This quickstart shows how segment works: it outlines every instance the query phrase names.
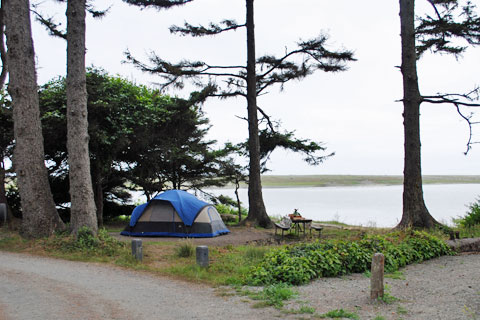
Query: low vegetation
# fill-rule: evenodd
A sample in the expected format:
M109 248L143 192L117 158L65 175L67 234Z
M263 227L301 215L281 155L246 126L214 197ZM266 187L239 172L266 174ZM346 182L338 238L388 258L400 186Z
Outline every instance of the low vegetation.
M342 309L335 309L337 310L332 310L326 313L319 316L319 318L323 319L325 318L336 319L334 318L347 319L359 319L359 316L355 313L349 312Z
M480 237L480 198L474 202L468 205L468 211L464 216L454 220L455 225L456 223L457 228L460 233L460 238L467 238Z
M370 269L372 255L376 252L382 252L385 256L385 270L390 273L406 265L444 255L452 254L450 248L440 239L425 232L412 231L405 233L392 233L385 236L374 236L366 235L363 240L355 241L332 240L323 242L303 243L296 245L281 247L273 249L267 253L261 263L253 269L251 275L248 279L249 283L255 285L266 285L274 283L286 283L294 285L304 284L315 278L322 277L332 277L351 273L364 272Z

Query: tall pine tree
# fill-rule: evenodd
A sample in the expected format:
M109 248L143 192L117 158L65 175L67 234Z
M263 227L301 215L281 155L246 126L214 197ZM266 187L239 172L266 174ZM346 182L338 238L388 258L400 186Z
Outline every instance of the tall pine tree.
M327 36L323 35L311 40L298 42L296 49L287 52L281 57L266 55L256 59L255 51L254 0L245 0L246 6L246 23L239 24L233 20L225 20L218 24L211 23L207 26L194 26L187 23L182 27L174 26L170 28L171 32L194 36L205 36L214 35L246 27L247 39L247 66L218 66L199 61L185 61L175 64L166 61L154 54L150 58L151 65L144 64L127 52L127 59L144 71L161 75L165 80L165 87L171 85L183 88L183 80L190 79L197 83L200 78L207 79L208 83L202 83L205 87L205 94L224 98L239 96L245 97L247 101L249 172L248 186L249 202L249 212L246 220L248 224L266 227L270 226L271 222L266 212L262 194L262 189L260 176L261 170L261 151L258 113L269 124L268 128L278 137L270 118L257 104L257 97L272 86L277 84L281 86L291 80L304 78L317 70L328 72L338 72L346 69L345 63L354 60L352 51L331 51L326 48ZM213 78L222 78L226 84L223 88L219 82L208 82ZM328 156L317 156L313 163L319 163ZM325 150L319 144L315 144L316 151ZM298 62L297 57L302 57L302 62ZM288 133L282 137L290 137Z
M20 193L23 219L22 224L22 232L25 237L40 237L49 236L56 230L64 227L56 210L48 181L46 168L44 162L44 152L42 131L40 123L34 48L31 33L31 26L29 6L29 0L7 0L4 9L8 51L7 56L9 63L9 81L8 90L12 98L15 142L14 163Z
M439 224L430 214L424 202L422 183L420 131L420 106L422 102L454 104L463 119L470 120L461 113L460 106L479 106L471 102L473 91L468 94L449 94L430 96L422 96L419 89L417 70L417 60L419 56L428 50L458 55L468 48L464 46L459 46L452 43L453 39L463 39L473 45L479 44L480 36L480 19L474 14L475 6L469 1L462 7L457 0L426 0L432 5L435 15L420 19L419 25L415 28L415 0L400 0L401 37L402 45L402 59L401 70L403 77L404 133L405 140L404 147L405 156L404 161L403 208L402 218L398 226L400 228L432 228ZM416 47L416 39L420 40Z

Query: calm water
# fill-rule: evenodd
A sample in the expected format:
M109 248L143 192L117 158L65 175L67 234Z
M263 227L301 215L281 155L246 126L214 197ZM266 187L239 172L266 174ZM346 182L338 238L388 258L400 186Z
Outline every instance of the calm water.
M290 188L263 188L263 195L268 214L272 216L282 216L293 212L295 208L305 217L322 221L334 220L355 225L386 227L393 227L400 221L402 213L402 186L365 186L361 187L334 187ZM466 205L474 201L480 193L480 184L465 184L453 185L424 185L424 192L425 201L430 212L438 221L448 224L452 224L452 218L464 215L467 209ZM214 189L208 191L217 195L222 194L234 197L234 189ZM240 189L240 196L242 203L248 204L247 189Z

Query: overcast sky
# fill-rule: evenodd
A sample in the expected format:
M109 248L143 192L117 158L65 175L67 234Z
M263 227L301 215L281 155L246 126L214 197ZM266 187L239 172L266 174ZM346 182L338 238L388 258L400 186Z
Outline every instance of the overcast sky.
M326 31L330 36L330 49L352 49L358 61L349 64L349 70L343 73L329 74L318 72L304 80L287 83L283 92L274 87L258 99L258 104L276 119L281 120L284 128L296 131L298 137L324 142L329 151L337 154L320 166L312 167L303 163L299 155L276 150L270 161L271 174L356 174L401 175L403 171L403 131L402 104L396 101L402 98L401 74L396 66L400 65L400 34L398 1L373 0L367 1L337 0L333 1L315 0L257 0L255 6L257 57L266 54L281 54L294 47L298 39L306 40ZM246 37L243 29L209 38L194 38L171 35L167 28L173 24L182 25L184 21L194 24L216 22L227 19L245 20L245 0L197 0L185 6L166 11L140 10L118 1L96 0L96 9L111 8L107 16L100 20L87 19L87 63L142 84L154 86L160 79L143 74L128 64L123 63L125 50L129 49L137 59L146 60L147 53L153 51L166 60L176 62L182 59L202 60L212 64L238 65L246 63ZM464 153L469 130L451 106L431 105L423 104L421 111L422 166L424 174L453 174L480 175L480 144L465 157ZM447 92L463 93L480 84L479 73L480 49L471 49L461 58L427 54L419 62L420 89L423 95ZM226 141L239 142L247 137L247 123L236 116L246 117L246 101L242 98L218 101L213 99L207 101L204 110L212 125L209 137L222 143ZM39 80L40 84L65 73L65 42L51 38L37 22L33 27ZM47 0L42 3L43 11L64 22L65 7ZM430 12L423 0L417 0L417 13ZM189 92L170 91L169 93L185 97Z

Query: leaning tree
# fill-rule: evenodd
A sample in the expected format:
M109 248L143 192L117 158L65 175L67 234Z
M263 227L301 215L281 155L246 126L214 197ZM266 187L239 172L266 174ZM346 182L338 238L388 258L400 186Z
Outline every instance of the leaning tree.
M467 153L471 146L472 130L472 122L470 116L463 113L461 107L472 107L480 105L472 102L478 97L478 88L466 94L441 94L426 96L420 94L417 72L417 60L424 52L429 51L458 55L466 50L468 46L461 46L453 40L463 39L470 45L480 45L480 19L475 13L475 6L468 0L464 5L460 5L461 0L427 0L433 8L434 15L420 18L416 28L415 23L415 0L400 0L401 37L402 45L402 58L401 71L403 76L404 134L405 140L404 145L405 159L404 157L403 212L398 228L416 227L421 228L431 228L439 224L430 214L425 204L423 195L421 167L420 124L420 106L423 102L439 104L447 103L453 105L463 119L467 121L470 128L470 138L467 145ZM419 39L418 46L415 39Z
M217 35L224 32L245 28L247 37L247 65L226 66L211 64L201 61L182 61L178 63L169 63L154 53L150 57L150 63L143 63L132 56L130 52L126 53L127 59L143 71L159 75L165 79L164 87L172 86L183 87L184 80L191 80L195 84L204 86L209 96L224 98L241 96L247 99L248 142L249 172L248 184L249 212L245 222L250 224L265 227L271 226L271 222L266 212L263 200L261 182L261 153L259 121L264 121L268 124L267 128L274 136L278 137L278 133L269 116L257 104L257 96L266 93L267 88L277 85L283 86L287 81L304 78L318 70L329 72L337 72L346 70L346 62L354 60L352 52L346 50L340 51L332 51L326 48L328 38L324 33L316 38L306 41L299 41L296 48L287 52L282 56L265 55L257 58L255 51L254 0L246 0L246 22L240 24L233 20L224 20L217 24L212 23L207 26L194 26L187 23L182 27L174 26L170 27L171 32L196 37ZM327 156L312 156L316 159L311 163L321 163ZM325 150L320 144L316 144L316 151ZM287 133L282 136L287 138L291 133Z

